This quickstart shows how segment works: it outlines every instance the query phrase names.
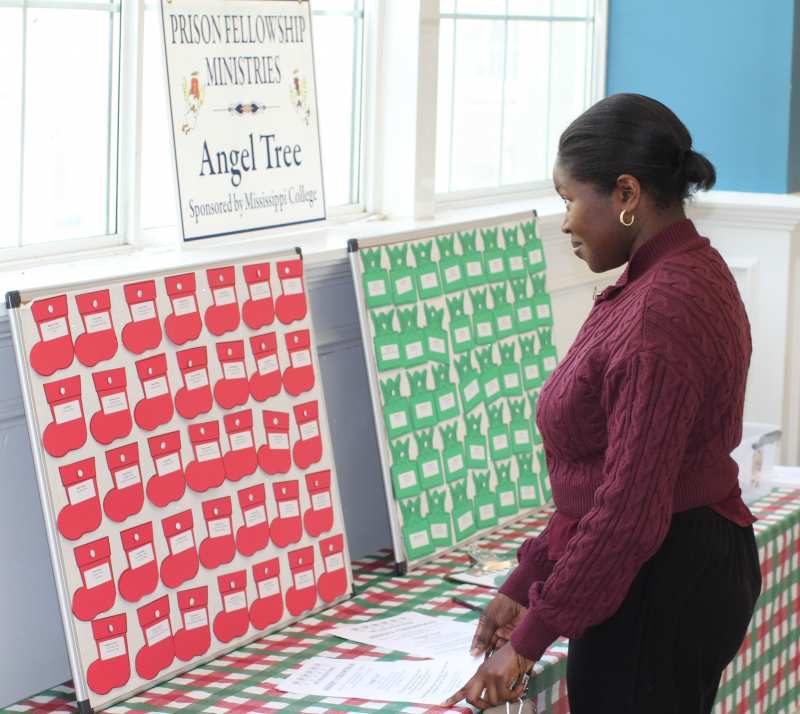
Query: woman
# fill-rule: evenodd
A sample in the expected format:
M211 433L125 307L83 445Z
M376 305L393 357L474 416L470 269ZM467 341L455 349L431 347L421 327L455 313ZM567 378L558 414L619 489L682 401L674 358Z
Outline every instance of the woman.
M545 447L556 511L541 535L525 542L518 552L518 566L482 615L473 642L473 654L495 651L448 704L465 697L480 709L520 696L522 676L560 634L570 637L567 680L571 714L697 714L711 712L721 674L741 645L759 593L761 580L751 514L740 498L736 464L728 455L740 442L746 377L751 351L749 324L733 278L719 254L685 216L683 202L695 189L709 189L715 182L715 168L693 148L689 131L665 105L641 95L619 94L600 101L575 120L561 136L554 174L555 187L567 205L562 231L568 235L576 255L597 273L628 264L619 281L599 294L571 349L541 391L536 415Z

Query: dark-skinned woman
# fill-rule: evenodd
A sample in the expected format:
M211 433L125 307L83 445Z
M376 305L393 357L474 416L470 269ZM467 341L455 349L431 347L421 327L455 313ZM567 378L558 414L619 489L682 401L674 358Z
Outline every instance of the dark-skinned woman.
M741 499L735 462L728 456L741 439L745 386L751 351L750 326L733 278L722 257L685 217L684 202L693 191L713 186L715 168L693 148L690 133L673 112L659 102L641 95L617 94L600 101L575 120L561 136L554 174L555 187L567 206L562 228L576 253L596 273L628 265L616 283L599 294L572 347L542 389L537 408L556 509L545 530L519 548L518 566L482 615L473 642L474 654L496 650L449 703L465 697L481 709L519 697L521 677L560 634L570 638L566 675L571 714L707 714L712 708L722 671L734 657L746 632L762 584L751 514Z

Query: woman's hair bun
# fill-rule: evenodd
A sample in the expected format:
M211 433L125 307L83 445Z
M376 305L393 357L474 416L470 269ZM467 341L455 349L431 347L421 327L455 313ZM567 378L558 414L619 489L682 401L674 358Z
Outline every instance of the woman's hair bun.
M702 154L690 149L686 153L684 160L684 173L687 183L687 194L691 194L698 190L702 190L706 191L711 189L715 183L716 179L716 171L710 161Z

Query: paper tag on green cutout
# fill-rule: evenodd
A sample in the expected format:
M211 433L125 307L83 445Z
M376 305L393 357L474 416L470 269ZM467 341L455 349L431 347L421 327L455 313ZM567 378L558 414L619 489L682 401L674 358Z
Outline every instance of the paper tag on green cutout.
M530 453L533 446L533 440L530 425L526 420L517 420L510 423L509 430L511 437L513 453Z
M475 498L475 507L477 526L480 529L494 526L498 524L497 503L494 495L490 493L478 493Z
M420 299L431 299L442 295L442 288L441 281L438 269L435 263L427 263L422 266L417 268L415 272L418 291Z
M429 428L437 423L437 413L433 394L429 392L425 392L421 394L415 394L410 399L411 412L413 424L415 429Z
M543 505L538 478L535 474L533 477L522 477L518 480L519 494L519 501L520 507L529 508Z
M533 300L537 326L543 327L546 326L552 326L553 322L551 304L551 300L548 293L544 293L533 296Z
M529 273L540 273L546 269L546 265L544 253L542 247L541 241L537 239L537 240L525 244L526 258Z
M463 256L463 263L466 276L466 282L467 286L472 287L483 285L485 282L485 269L483 259L480 253L476 252Z
M379 371L385 371L395 369L404 366L405 362L402 348L400 335L394 334L382 335L374 337L374 344L377 367Z
M408 433L412 430L412 426L408 403L405 399L400 399L391 401L384 405L383 413L388 437L392 439L402 436Z
M524 355L521 361L522 374L523 378L523 387L528 390L539 388L543 382L544 378L541 362L537 355Z
M500 370L496 368L485 369L481 376L481 384L484 395L485 404L492 404L503 396L503 391Z
M454 320L450 323L449 328L453 350L456 354L466 352L474 347L474 337L471 323L468 316L462 316Z
M507 364L501 366L500 371L501 373L502 391L503 396L510 397L521 396L523 393L523 387L520 372L520 367L516 364Z
M516 490L512 484L507 486L498 486L496 492L498 507L498 515L503 517L515 514L518 510Z
M430 327L425 331L426 351L428 359L439 362L443 364L449 364L450 360L448 337L447 333L442 329Z
M458 291L463 290L466 286L465 274L461 256L453 256L442 258L439 263L440 273L442 281L444 292L449 294Z
M452 536L450 519L448 514L438 514L429 517L430 529L433 542L436 547L448 546L452 545Z
M493 461L497 461L510 458L512 454L512 446L507 425L490 427L488 435L490 453Z
M398 499L406 498L418 495L421 489L415 464L407 460L393 464L390 470L395 498Z
M417 296L413 273L410 268L397 268L390 271L390 279L392 287L393 298L395 305L400 305L411 304L417 302Z
M516 331L518 334L531 332L537 326L536 307L532 299L527 298L517 301L514 305L514 316Z
M446 480L449 482L467 477L467 467L462 446L459 444L451 444L444 449L443 454L443 458Z
M513 306L508 304L494 308L493 314L495 323L495 334L498 339L502 339L515 333L515 327Z
M406 550L408 557L413 560L425 557L434 552L434 547L428 525L424 520L415 518L403 524L403 533Z
M548 345L540 350L538 355L544 378L550 375L555 369L557 365L557 353L554 345Z
M507 263L507 270L509 278L525 277L527 273L527 267L523 248L518 245L515 244L506 246L505 255Z
M493 344L496 340L495 336L494 321L492 313L488 309L474 313L473 318L474 332L476 344L481 345Z
M465 414L469 413L483 402L484 395L479 378L475 375L459 384L459 390L461 397L463 408Z
M472 505L472 501L465 501L454 506L453 511L453 521L455 526L456 540L460 541L464 540L474 534L476 530L475 518Z
M429 450L425 451L421 451L417 459L418 474L422 488L432 488L443 484L443 476L440 458L439 450Z
M465 451L467 466L473 469L483 469L488 468L488 454L486 444L486 439L484 436L468 435L465 440Z
M445 421L456 417L460 415L460 410L456 388L453 384L448 384L434 391L435 402L439 421Z
M497 282L506 280L508 277L506 264L503 252L499 249L489 249L484 251L484 264L488 282Z
M368 308L375 308L384 307L392 304L393 300L389 285L388 273L385 269L377 271L365 272L362 277L365 296L365 301Z
M427 360L426 339L422 330L414 329L405 332L402 337L402 341L404 364L405 368L410 368L424 364Z

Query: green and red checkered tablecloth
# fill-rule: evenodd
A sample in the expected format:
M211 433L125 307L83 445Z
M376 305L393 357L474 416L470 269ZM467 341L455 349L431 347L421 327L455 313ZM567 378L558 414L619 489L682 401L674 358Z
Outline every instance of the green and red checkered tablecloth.
M354 563L356 587L354 598L217 659L108 709L111 714L187 712L226 714L289 712L324 714L331 712L398 712L414 714L468 711L461 709L294 695L280 692L274 684L309 656L322 654L334 657L366 657L378 660L401 659L404 655L319 634L341 621L357 621L413 610L473 621L477 614L452 602L453 594L481 605L492 597L484 588L447 581L444 576L468 564L468 556L460 550L438 558L406 576L395 577L389 553L382 553ZM750 631L736 659L724 673L714 714L789 714L800 698L798 632L800 609L800 491L775 490L752 507L759 519L756 528L764 584ZM529 694L535 697L539 713L568 714L566 667L567 641L562 639L555 643L536 666ZM5 708L5 712L75 713L74 691L68 682ZM541 530L550 514L544 511L495 532L482 540L480 546L498 549L498 553L513 553L524 538Z

